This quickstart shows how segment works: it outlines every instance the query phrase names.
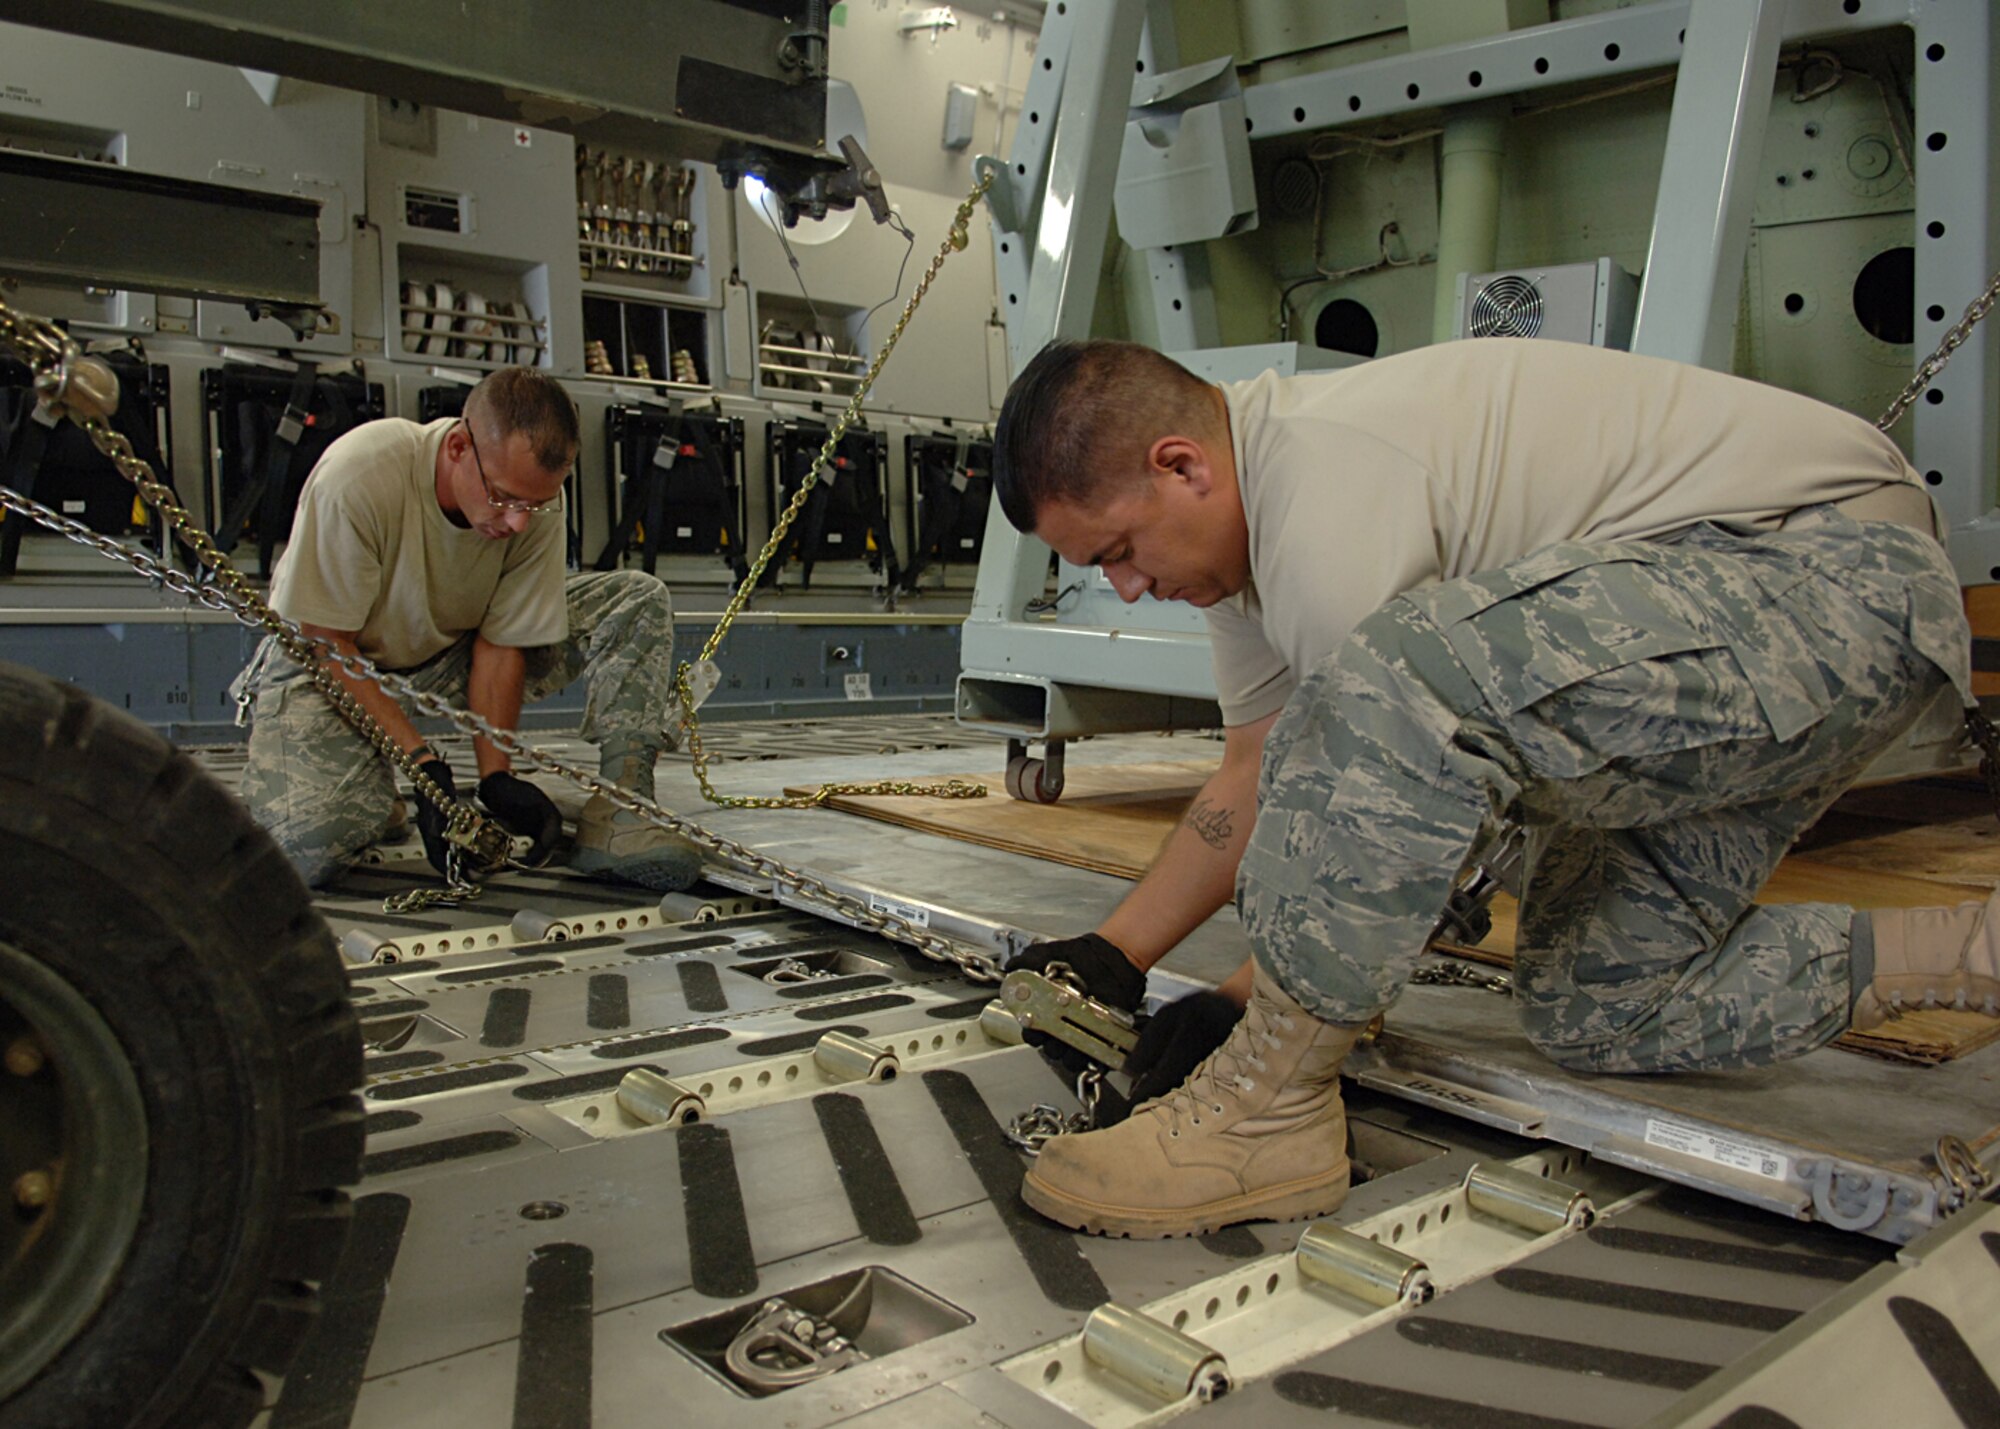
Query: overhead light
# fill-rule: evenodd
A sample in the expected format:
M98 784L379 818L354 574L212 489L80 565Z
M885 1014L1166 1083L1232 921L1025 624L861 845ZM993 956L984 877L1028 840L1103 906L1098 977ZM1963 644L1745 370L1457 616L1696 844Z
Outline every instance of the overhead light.
M898 24L898 31L906 37L914 33L928 32L934 45L940 33L957 27L959 21L950 5L909 8L902 12Z

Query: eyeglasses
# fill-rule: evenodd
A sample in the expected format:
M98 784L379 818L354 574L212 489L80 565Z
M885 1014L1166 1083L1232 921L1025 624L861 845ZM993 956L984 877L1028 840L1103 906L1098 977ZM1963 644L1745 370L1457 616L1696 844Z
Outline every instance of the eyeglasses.
M484 498L493 509L502 512L518 512L531 516L539 516L555 509L561 495L542 501L527 501L497 496L485 473L469 421L461 419L482 485Z

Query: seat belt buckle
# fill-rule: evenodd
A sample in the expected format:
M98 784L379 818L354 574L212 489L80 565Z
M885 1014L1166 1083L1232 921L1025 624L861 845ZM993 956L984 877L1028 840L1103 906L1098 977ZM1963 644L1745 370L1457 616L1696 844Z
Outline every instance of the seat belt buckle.
M1007 974L1000 985L999 1005L1016 1019L1024 1030L1041 1032L1115 1070L1121 1067L1138 1040L1130 1015L1085 994L1066 963L1050 963L1046 973L1021 968Z

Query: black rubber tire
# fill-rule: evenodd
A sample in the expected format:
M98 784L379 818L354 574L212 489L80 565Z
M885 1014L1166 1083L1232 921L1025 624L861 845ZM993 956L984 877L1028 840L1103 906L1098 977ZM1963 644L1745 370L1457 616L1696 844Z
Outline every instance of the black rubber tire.
M346 1236L350 1205L341 1188L359 1180L364 1138L360 1036L336 946L294 871L241 805L205 772L144 726L75 689L14 665L0 664L0 939L63 978L104 1020L123 1048L144 1099L148 1153L142 1214L123 1264L96 1313L0 1411L0 1427L247 1425L266 1398L258 1373L282 1375L318 1312L315 1283L330 1274Z

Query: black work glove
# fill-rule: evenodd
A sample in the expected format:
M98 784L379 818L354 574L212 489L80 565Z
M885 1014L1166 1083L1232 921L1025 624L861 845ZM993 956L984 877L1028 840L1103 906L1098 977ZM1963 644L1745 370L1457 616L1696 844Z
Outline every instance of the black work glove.
M509 771L503 770L482 777L478 787L479 800L493 817L514 834L531 839L534 843L520 861L538 867L550 855L562 829L561 817L553 801L537 786Z
M1135 967L1114 944L1094 933L1071 938L1038 943L1023 950L1005 965L1008 971L1027 969L1045 973L1052 963L1066 963L1089 997L1127 1012L1136 1012L1144 1000L1145 974ZM1072 1082L1084 1069L1100 1065L1088 1055L1038 1030L1023 1029L1023 1039L1057 1064Z
M1175 1000L1146 1022L1123 1070L1131 1077L1130 1101L1133 1106L1173 1091L1228 1038L1244 1010L1219 992L1197 992Z
M440 874L445 874L447 841L445 835L450 809L440 809L420 792L416 795L417 823L427 859ZM415 766L438 785L448 799L456 799L457 791L450 768L442 758L429 758Z
M1045 973L1052 963L1066 963L1090 997L1125 1011L1136 1012L1144 998L1145 974L1133 965L1121 950L1097 933L1038 943L1028 946L1005 965L1008 971L1027 969Z

